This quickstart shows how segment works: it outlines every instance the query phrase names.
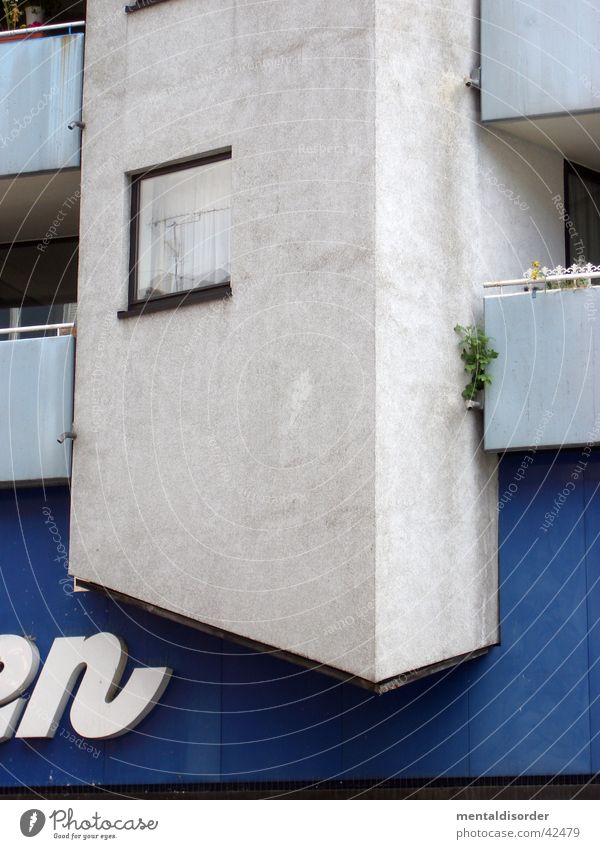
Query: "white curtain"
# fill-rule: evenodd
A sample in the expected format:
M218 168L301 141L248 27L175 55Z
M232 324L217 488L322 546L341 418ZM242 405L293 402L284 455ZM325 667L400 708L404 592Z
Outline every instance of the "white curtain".
M138 297L144 298L151 294L157 296L225 282L229 279L230 229L231 161L226 160L208 165L203 165L144 180L141 184L138 268Z

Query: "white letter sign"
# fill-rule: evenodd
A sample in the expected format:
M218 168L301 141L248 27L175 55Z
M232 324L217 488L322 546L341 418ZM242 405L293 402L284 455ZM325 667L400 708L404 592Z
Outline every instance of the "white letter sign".
M99 633L87 638L81 637L59 638L55 640L28 703L18 698L35 677L39 663L39 653L31 641L19 636L0 636L0 742L12 737L23 707L28 704L16 734L16 738L53 738L68 700L82 671L83 678L75 695L70 714L72 726L80 736L92 739L107 739L125 734L139 723L152 709L163 694L172 673L168 667L134 669L125 685L117 692L127 659L127 650L122 640L110 633Z

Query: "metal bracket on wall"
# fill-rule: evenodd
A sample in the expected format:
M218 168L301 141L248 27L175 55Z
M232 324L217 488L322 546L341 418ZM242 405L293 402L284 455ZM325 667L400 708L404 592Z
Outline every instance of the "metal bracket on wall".
M464 78L465 85L468 87L473 88L477 90L481 90L481 67L477 67L471 71L470 76Z
M57 439L58 444L63 444L66 439L74 440L78 437L75 431L71 431L67 432L63 432Z

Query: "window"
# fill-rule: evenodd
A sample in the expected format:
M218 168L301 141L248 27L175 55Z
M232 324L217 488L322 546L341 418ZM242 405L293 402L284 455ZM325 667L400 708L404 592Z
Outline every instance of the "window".
M596 265L600 264L600 173L588 169L583 166L565 163L565 189L568 218L565 222L566 234L566 249L567 265L574 263L590 262Z
M221 297L230 293L231 156L230 152L211 156L195 162L168 168L153 169L133 178L132 189L130 292L129 314L166 308L215 297Z

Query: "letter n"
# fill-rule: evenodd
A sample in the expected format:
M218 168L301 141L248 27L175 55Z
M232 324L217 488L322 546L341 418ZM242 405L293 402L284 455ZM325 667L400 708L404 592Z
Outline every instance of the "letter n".
M127 683L116 693L128 658L125 644L115 635L103 632L90 637L60 638L55 640L28 704L16 734L18 738L53 738L69 698L82 672L83 678L74 699L70 714L71 724L79 736L92 739L107 739L119 736L134 728L153 708L162 695L173 671L166 667L134 669Z
M0 640L0 661L1 665L0 684L0 743L10 739L14 734L19 719L27 703L25 699L19 698L36 676L39 666L39 653L34 643L29 639L16 635L1 635Z

